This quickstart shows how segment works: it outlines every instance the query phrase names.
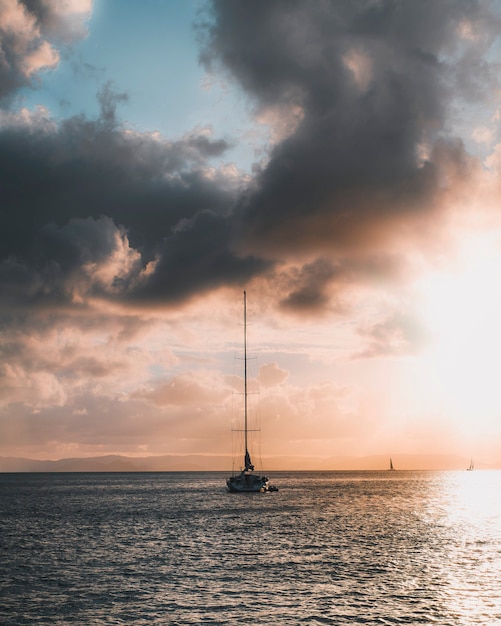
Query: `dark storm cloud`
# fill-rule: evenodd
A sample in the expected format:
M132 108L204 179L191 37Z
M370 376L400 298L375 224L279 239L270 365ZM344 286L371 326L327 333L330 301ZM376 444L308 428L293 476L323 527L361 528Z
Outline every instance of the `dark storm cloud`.
M290 289L289 294L282 304L286 308L294 309L300 312L319 309L328 304L328 299L324 291L327 284L339 277L339 270L326 260L319 259L310 264L305 264L300 270L292 272L292 276L289 277Z
M183 217L190 217L202 208L220 211L227 210L231 195L228 189L207 180L202 170L206 155L225 152L225 142L211 142L205 138L189 137L173 143L159 141L148 135L127 134L109 124L116 114L109 109L109 98L100 97L105 104L102 119L94 121L79 117L68 119L57 128L20 125L7 126L0 130L0 174L3 193L2 210L2 250L7 252L32 248L32 238L43 226L52 221L62 224L72 217L84 218L108 215L132 229L133 245L146 245L165 235Z
M257 112L282 114L290 135L274 146L267 164L259 169L245 190L241 181L211 167L211 159L223 157L229 143L197 131L171 142L122 128L116 110L127 95L116 92L110 82L98 96L102 111L98 120L75 117L56 123L39 113L30 118L6 117L0 129L0 286L7 304L82 302L87 295L137 302L174 302L222 285L240 284L267 271L276 262L293 260L305 266L283 281L289 290L276 295L286 307L310 312L327 305L335 283L346 282L350 264L360 264L359 250L370 243L378 254L405 220L435 210L447 171L449 176L467 178L469 162L461 143L444 135L452 96L459 94L472 97L474 89L464 76L476 70L483 80L491 79L491 67L482 59L499 25L488 4L475 2L320 1L313 3L292 0L216 2L212 2L212 23L201 28L203 62L209 66L223 65L251 96ZM57 10L57 4L30 0L16 5L24 20L22 55L8 37L2 41L4 96L30 79L24 64L30 50L40 51L46 34L63 43L83 33ZM50 55L30 66L34 73L56 61Z
M436 196L444 183L442 172L444 159L458 177L466 175L464 149L445 134L452 97L473 97L472 79L466 80L466 74L479 76L478 81L492 79L492 70L484 59L486 49L500 29L499 17L491 14L489 3L445 1L402 2L395 0L345 2L284 0L254 2L214 0L211 25L201 32L204 45L201 59L210 69L222 64L252 97L257 111L282 110L285 104L302 108L302 118L294 133L273 148L268 165L259 173L242 203L245 211L241 234L249 249L275 255L277 248L289 252L364 245L384 228L386 238L391 232L393 219L429 212L436 204Z
M17 114L3 111L0 133L0 282L4 310L16 306L81 304L89 295L120 299L174 300L193 292L236 281L258 270L262 264L240 258L232 249L230 215L240 183L210 168L209 159L222 157L229 146L225 140L211 138L205 131L192 132L171 143L153 135L129 132L120 125L116 108L129 96L117 92L110 81L97 96L102 111L96 121L79 116L56 123L42 112ZM52 1L25 0L0 3L0 98L6 107L19 88L30 84L42 69L55 67L60 57L52 42L63 47L84 35L84 13Z
M216 173L207 174L208 158L222 155L228 146L225 141L212 139L204 134L191 133L175 142L162 141L153 136L123 132L116 122L116 106L123 97L107 85L99 96L102 114L98 121L76 116L57 126L47 120L42 124L11 123L0 130L0 186L2 193L0 216L0 279L10 303L22 294L25 303L50 299L71 299L76 283L81 285L85 268L102 265L121 254L121 272L109 287L107 294L122 298L177 299L182 294L187 296L194 290L240 280L239 273L247 277L259 268L254 262L239 258L231 249L231 224L228 217L239 186ZM146 280L144 272L150 262L155 262L157 270ZM86 293L103 292L101 284L86 286ZM139 289L138 278L142 271L143 279Z
M222 216L210 211L199 212L193 219L183 221L170 237L166 238L159 250L159 260L152 278L145 282L143 287L136 290L136 296L150 300L161 297L176 300L183 300L196 293L227 284L242 285L247 280L260 273L270 264L251 256L242 257L230 247L232 239L232 225L227 216Z

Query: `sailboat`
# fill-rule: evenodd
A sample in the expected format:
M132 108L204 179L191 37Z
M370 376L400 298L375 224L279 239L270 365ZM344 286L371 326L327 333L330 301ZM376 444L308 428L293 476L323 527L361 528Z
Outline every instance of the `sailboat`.
M471 459L470 462L470 464L468 468L467 467L467 471L472 471L474 470L474 466L473 459Z
M391 457L390 458L389 467L389 471L394 471L394 468Z
M246 306L246 291L244 291L244 430L244 445L245 449L244 460L244 466L239 473L229 477L226 482L228 490L233 493L262 493L274 491L278 491L277 487L270 485L268 477L254 473L255 468L252 462L248 448L248 435L249 431L248 424L247 380L247 329Z

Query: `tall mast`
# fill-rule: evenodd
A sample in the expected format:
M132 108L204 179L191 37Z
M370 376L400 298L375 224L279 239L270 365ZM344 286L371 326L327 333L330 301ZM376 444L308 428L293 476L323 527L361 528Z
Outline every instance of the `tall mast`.
M247 404L247 349L246 326L246 291L244 291L244 438L246 459L248 455L248 439Z

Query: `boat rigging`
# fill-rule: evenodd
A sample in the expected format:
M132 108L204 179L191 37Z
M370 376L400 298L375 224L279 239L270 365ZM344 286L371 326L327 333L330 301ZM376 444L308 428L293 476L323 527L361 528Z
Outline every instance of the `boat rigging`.
M255 468L250 457L248 442L248 433L250 432L248 426L248 408L247 367L247 323L246 300L246 291L244 291L244 391L244 447L245 451L244 458L244 466L239 473L229 477L226 482L228 490L233 493L262 493L274 491L278 491L277 487L270 485L268 477L254 473Z

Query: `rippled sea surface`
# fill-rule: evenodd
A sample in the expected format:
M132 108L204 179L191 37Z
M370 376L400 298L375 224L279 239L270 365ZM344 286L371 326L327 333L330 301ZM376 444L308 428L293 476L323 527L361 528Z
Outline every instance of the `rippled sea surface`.
M501 472L393 472L275 473L271 478L281 491L267 494L231 494L226 491L224 473L93 474L0 474L0 623L5 625L42 624L256 624L374 624L501 625Z

